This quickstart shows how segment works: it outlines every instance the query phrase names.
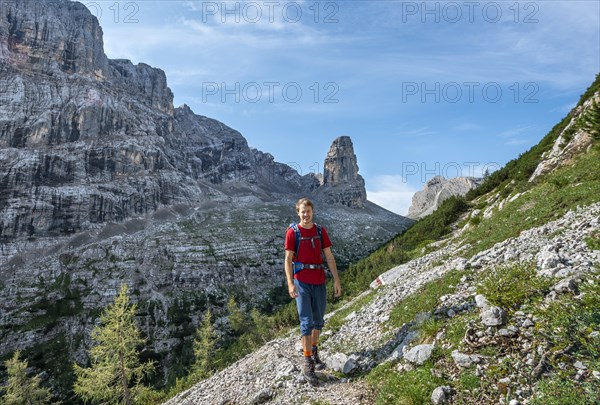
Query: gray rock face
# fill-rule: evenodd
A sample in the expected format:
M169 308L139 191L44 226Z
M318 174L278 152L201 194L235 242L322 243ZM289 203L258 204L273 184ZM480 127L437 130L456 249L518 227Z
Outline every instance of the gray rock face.
M481 184L482 179L471 177L462 177L446 179L442 176L435 176L426 183L423 190L416 192L412 199L412 202L407 217L415 219L421 218L430 214L437 209L442 202L451 196L460 196L464 195L470 190Z
M475 300L477 307L483 310L485 310L489 308L490 307L490 303L489 302L485 296L481 294L477 294L475 297Z
M95 17L81 4L63 0L39 1L2 1L0 13L0 188L0 265L18 253L46 247L48 243L101 227L110 222L121 222L132 217L151 213L162 207L177 204L194 205L217 199L254 195L261 200L272 200L284 196L316 195L321 182L313 175L301 176L292 168L274 161L273 156L250 148L240 133L215 120L194 114L187 106L173 108L173 95L167 84L164 72L144 64L134 65L126 60L110 60L104 55L101 29ZM364 182L358 174L351 139L344 137L336 141L326 164L327 182L327 201L351 207L365 208Z
M60 71L71 74L93 75L101 79L109 70L108 61L103 51L102 32L97 20L82 4L62 0L35 1L26 0L2 1L0 24L0 35L3 39L0 48L0 60L11 63L15 67L45 74L49 71Z
M357 160L350 137L346 136L342 136L334 140L325 159L322 191L328 203L341 204L355 208L363 208L367 199L364 179L358 173L358 167Z
M529 180L533 181L543 175L548 173L557 168L566 165L576 156L586 151L593 144L593 137L587 132L581 129L570 135L566 135L572 131L574 126L585 110L591 107L594 101L600 101L600 93L597 92L594 96L585 101L583 104L570 112L571 118L569 123L557 138L553 145L553 147L542 155L542 159L531 176Z

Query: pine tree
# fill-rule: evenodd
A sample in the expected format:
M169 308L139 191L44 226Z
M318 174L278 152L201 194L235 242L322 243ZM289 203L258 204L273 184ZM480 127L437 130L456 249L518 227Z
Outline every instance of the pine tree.
M230 296L227 306L229 314L228 319L231 329L234 334L239 335L246 331L249 325L247 324L249 323L246 315L239 306L236 301L234 296Z
M251 317L253 325L252 330L255 340L258 344L262 344L266 343L273 338L274 334L273 330L274 328L273 322L271 320L268 316L261 314L259 310L254 307L251 312Z
M49 404L51 400L51 393L49 389L40 387L40 381L39 376L27 377L26 370L28 366L26 361L20 360L20 352L16 351L12 358L6 361L5 365L7 369L8 377L8 384L5 389L6 393L2 399L2 403L8 405L38 405Z
M100 324L92 330L91 337L95 344L89 352L91 365L88 369L75 364L74 369L76 377L74 392L87 403L120 404L132 405L138 403L145 403L151 394L151 389L142 385L142 380L154 371L154 363L141 363L139 359L138 347L145 343L135 322L136 306L129 303L127 284L123 284L114 302L105 309L100 317Z
M192 373L194 378L201 379L209 377L214 371L216 367L216 351L217 335L212 322L212 315L209 309L204 314L204 318L201 325L196 331L196 336L194 340L193 345L195 360Z
M588 107L578 120L577 125L579 127L590 134L595 140L600 140L600 107L595 99L589 108Z

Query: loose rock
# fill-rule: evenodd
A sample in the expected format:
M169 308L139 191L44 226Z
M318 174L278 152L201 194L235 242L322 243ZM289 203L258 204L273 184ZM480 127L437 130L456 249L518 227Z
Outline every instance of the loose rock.
M409 350L409 352L405 354L404 358L408 361L415 364L420 365L427 361L431 356L434 348L434 344L421 344L423 345L418 345Z

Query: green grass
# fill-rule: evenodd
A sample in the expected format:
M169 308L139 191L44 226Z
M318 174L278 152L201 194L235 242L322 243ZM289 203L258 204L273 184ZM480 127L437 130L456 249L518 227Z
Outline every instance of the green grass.
M589 383L582 385L571 380L567 380L551 377L549 378L544 378L539 384L537 393L529 404L534 405L588 405L600 402L600 392L597 386L592 388Z
M349 266L349 268L341 274L342 283L344 287L346 296L356 296L368 288L370 283L385 271L427 253L426 246L432 242L438 240L451 232L451 225L469 208L464 198L452 197L443 202L441 206L432 214L418 221L402 234L393 239L367 257Z
M575 299L572 294L564 294L557 300L536 309L534 314L541 319L535 327L540 340L546 341L551 348L550 363L555 365L563 359L558 353L564 349L569 348L569 353L573 358L582 357L600 367L600 338L589 338L591 331L600 331L600 270L598 268L592 278L593 283L583 283L580 287L581 299Z
M429 370L435 367L434 360L431 359L422 365L411 371L405 372L397 372L395 364L389 362L375 368L366 378L368 383L373 386L376 393L376 405L420 405L430 403L431 392L438 386L448 384L447 379L436 377Z
M573 165L562 167L547 175L545 179L536 184L530 184L523 186L528 188L527 192L512 202L506 202L502 210L497 210L489 219L482 221L477 225L463 234L462 243L471 245L466 254L470 256L489 248L497 243L519 235L521 231L545 224L562 216L568 211L580 206L589 205L600 200L600 172L600 147L597 143L589 152L579 157Z
M429 318L420 325L419 330L419 337L420 343L431 342L442 328L444 324L443 320L433 318Z
M527 306L536 319L536 326L532 331L534 344L550 347L552 352L548 358L549 370L538 384L534 404L582 404L600 400L600 385L591 377L583 382L575 381L573 367L562 370L557 365L561 362L571 363L579 359L591 370L600 369L600 337L590 337L590 332L600 330L600 269L591 275L592 282L585 282L580 286L581 298L576 298L571 294L563 294L557 301L541 306L537 305L549 290L552 280L537 276L534 265L527 264L498 268L482 273L473 273L473 282L494 304L513 309L523 305ZM462 340L469 325L478 320L480 314L475 311L459 314L452 318L431 319L414 326L425 339L432 337L441 330L445 331L437 344L434 356L426 364L408 372L398 372L394 362L380 365L365 376L366 380L377 394L376 404L420 404L429 403L429 397L434 388L440 385L449 385L455 389L454 403L476 403L481 397L498 399L501 392L496 391L498 380L512 374L523 366L510 357L503 357L501 361L490 364L483 378L475 375L474 369L457 369L450 356L451 350L456 349L493 358L506 351L519 350L518 342L516 346L500 347L496 344L482 346L474 350L462 345ZM390 323L396 326L412 321L417 314L435 309L441 296L453 292L455 285L463 273L455 271L430 282L406 298L393 309ZM430 372L431 367L438 370L438 378ZM565 348L570 348L568 357L561 354ZM521 381L525 384L536 382Z
M478 288L478 292L483 295L493 304L508 310L516 310L524 304L534 300L543 298L553 284L553 280L545 277L538 276L534 262L529 264L515 264L505 267L499 267L486 272L479 284Z
M471 371L466 371L461 373L458 381L458 385L462 391L467 391L471 392L479 389L482 387L482 383L481 378L476 375Z
M595 231L592 236L586 237L585 236L584 240L587 246L590 250L600 250L600 231Z
M462 314L453 318L448 320L445 326L445 339L451 344L452 348L459 349L463 338L466 332L469 325L469 322L477 320L479 316L477 313L471 312L473 313Z
M414 293L410 295L396 305L392 310L387 325L391 327L399 327L406 323L410 322L420 313L428 313L434 310L437 306L440 297L452 292L462 276L466 273L463 271L453 270L436 279L429 282L424 285Z

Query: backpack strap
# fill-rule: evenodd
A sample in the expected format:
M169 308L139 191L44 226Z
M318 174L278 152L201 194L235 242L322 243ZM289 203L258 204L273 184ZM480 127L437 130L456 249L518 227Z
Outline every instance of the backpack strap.
M290 228L294 231L295 235L295 248L294 250L296 257L298 252L301 238L301 234L299 229L298 224L294 223L291 223L288 228Z
M295 258L297 256L302 238L298 223L291 223L288 228L290 228L294 231L295 237ZM293 262L293 273L294 275L301 270L305 268L312 269L322 269L323 267L321 264L320 266L314 265L306 265L302 263L298 262ZM323 243L322 229L321 225L315 223L314 226L316 226L318 236L320 240L320 245L322 249ZM310 239L314 247L314 236L309 238L303 238L306 239Z

